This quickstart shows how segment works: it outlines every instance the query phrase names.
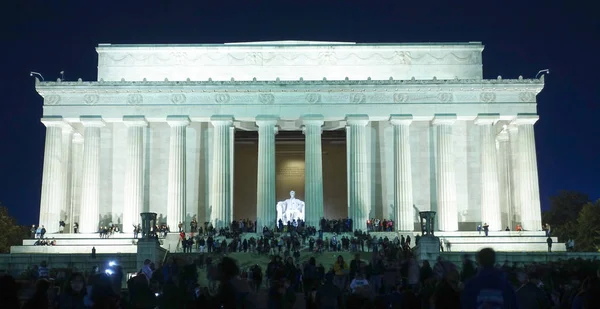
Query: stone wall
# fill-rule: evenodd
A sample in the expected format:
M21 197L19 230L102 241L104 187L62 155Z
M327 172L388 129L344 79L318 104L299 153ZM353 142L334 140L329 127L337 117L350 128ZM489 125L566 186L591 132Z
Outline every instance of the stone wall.
M97 254L95 259L92 259L90 254L52 254L48 255L42 254L0 254L0 272L5 272L17 277L21 275L26 270L34 265L39 265L42 261L46 261L50 269L66 268L75 269L81 272L90 271L93 266L97 266L101 269L107 266L110 261L115 261L118 265L122 266L125 273L137 272L136 258L136 254Z

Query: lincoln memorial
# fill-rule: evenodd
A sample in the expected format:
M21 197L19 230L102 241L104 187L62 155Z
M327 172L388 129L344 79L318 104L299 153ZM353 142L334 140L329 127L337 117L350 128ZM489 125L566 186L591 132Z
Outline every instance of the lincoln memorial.
M140 212L154 212L174 230L181 221L188 226L193 217L221 228L238 219L257 220L258 228L275 226L279 202L297 198L295 215L304 217L308 225L318 226L320 218L353 218L355 228L365 229L368 218L393 219L396 231L418 230L418 211L435 210L439 231L474 231L477 225L487 223L493 232L521 224L524 230L542 230L534 126L537 120L536 97L544 85L543 79L503 78L483 79L482 54L484 47L480 42L429 44L371 44L336 42L280 41L243 43L183 45L123 45L101 44L97 47L98 69L97 81L70 80L36 81L36 90L44 99L42 123L46 126L46 133L39 223L51 233L58 232L60 219L67 222L67 230L78 221L81 233L92 233L111 223L121 225L128 234L140 220Z

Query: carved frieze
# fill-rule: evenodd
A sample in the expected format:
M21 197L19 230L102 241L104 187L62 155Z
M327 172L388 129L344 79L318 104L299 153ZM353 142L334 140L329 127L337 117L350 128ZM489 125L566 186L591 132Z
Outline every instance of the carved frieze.
M448 103L453 101L453 94L448 92L442 92L438 93L434 92L426 92L422 93L394 93L393 98L394 103L431 103L435 102L444 103Z
M262 53L254 52L249 52L251 53L247 53L245 57L245 63L251 65L262 65L263 63L263 58Z
M260 103L265 104L272 104L275 102L275 98L273 94L269 93L260 93L258 97Z
M173 94L171 97L171 102L174 104L183 104L185 103L187 98L186 97L184 94Z
M496 94L493 92L482 92L480 95L480 102L489 103L495 102L496 100Z
M61 98L59 95L49 95L44 97L44 101L45 105L56 105L60 102Z
M308 103L312 104L316 104L321 102L321 95L317 93L308 93L305 98Z
M362 103L366 103L366 95L363 93L354 93L350 95L350 103L358 104Z
M99 95L95 94L85 94L83 100L86 105L93 105L98 103L99 99Z
M331 51L326 51L328 52L322 52L319 54L319 58L318 60L320 65L335 65L337 62L336 54L335 53Z
M144 53L120 52L100 52L99 58L102 66L140 66L171 65L200 66L209 65L213 66L234 65L266 65L271 66L292 65L355 65L359 63L363 65L401 65L424 64L481 64L481 53L476 51L460 50L434 51L416 50L397 50L392 49L384 50L379 49L369 50L341 50L336 52L329 50L306 52L292 51L283 49L279 51L266 52L262 53L254 51L225 53L212 51L194 50L187 52L166 52Z
M126 101L128 105L138 105L142 103L143 103L143 98L141 94L129 94L127 97Z
M452 102L453 101L453 97L451 93L442 92L437 95L439 102L444 103Z
M536 98L535 94L531 92L522 92L517 96L519 96L519 100L522 102L535 102Z
M230 99L230 98L229 94L226 94L222 93L220 94L216 94L214 98L216 103L220 104L224 104L229 103Z
M404 93L394 93L393 98L394 103L404 103L408 102L408 94Z

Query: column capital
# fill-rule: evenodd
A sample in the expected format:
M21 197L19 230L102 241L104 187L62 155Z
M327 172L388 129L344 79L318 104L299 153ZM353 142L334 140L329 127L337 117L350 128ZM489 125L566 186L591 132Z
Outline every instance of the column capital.
M369 116L365 114L348 114L350 115L346 115L346 121L348 125L353 125L366 126L369 122Z
M123 119L123 123L128 127L145 127L149 124L148 123L144 116L137 116L131 115L133 116L124 116Z
M233 116L229 115L215 115L211 116L210 120L213 126L229 126L233 125Z
M80 121L83 125L85 127L104 127L106 123L105 122L102 118L101 116L80 116Z
M277 123L279 119L279 117L274 115L259 115L255 117L255 119L256 125L260 127L263 126L275 126Z
M319 127L324 125L324 119L323 115L311 114L309 115L304 115L300 118L304 126L319 126Z
M501 142L508 142L509 140L509 135L508 130L509 129L505 128L497 135L497 140Z
M433 125L451 125L455 123L457 119L457 118L456 114L435 114L433 119L432 122Z
M84 142L84 138L83 137L80 133L76 132L73 135L73 137L72 142L75 143L82 143Z
M62 130L63 134L65 133L67 134L72 133L74 132L74 128L69 124L68 123L64 123L63 127L62 125Z
M474 122L477 125L492 125L496 123L496 122L500 120L499 114L478 114Z
M409 125L411 124L413 120L413 116L410 114L392 114L394 115L390 115L390 120L389 120L392 125Z
M188 116L183 116L174 115L170 116L167 116L166 121L171 127L178 127L182 126L184 127L189 125L190 124L190 120Z
M510 124L519 125L523 125L528 124L532 125L536 123L539 119L539 116L536 114L517 114L517 115Z
M47 127L62 127L66 125L68 125L67 124L63 118L62 116L48 116L41 118L41 122Z

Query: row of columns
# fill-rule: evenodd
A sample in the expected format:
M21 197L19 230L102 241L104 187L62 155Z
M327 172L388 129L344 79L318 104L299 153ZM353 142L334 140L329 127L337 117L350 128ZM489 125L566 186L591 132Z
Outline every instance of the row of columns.
M40 214L40 222L49 232L57 231L63 208L72 217L76 198L71 187L81 180L80 211L80 232L85 233L96 232L98 227L100 192L100 132L105 123L100 116L87 116L80 119L84 127L83 150L79 150L82 138L74 134L72 128L59 117L46 117L41 120L47 126ZM503 155L508 173L505 180L511 209L518 214L525 229L538 229L541 224L537 168L533 130L533 125L538 119L536 115L520 115L498 140L510 155ZM233 220L232 203L233 181L233 116L216 116L210 119L213 126L212 194L209 212L211 220L216 227L226 226ZM370 118L366 115L348 115L346 119L348 164L348 216L361 226L368 220L370 209L369 170L367 154L367 126ZM458 231L454 145L452 127L456 120L456 115L437 115L432 122L436 137L436 192L439 230ZM399 230L406 231L414 230L410 138L409 133L413 115L391 115L390 122L393 126L394 219ZM500 118L496 115L480 115L474 122L481 128L481 221L490 224L490 230L501 230L501 214L499 168L496 147L496 134L494 125ZM144 206L144 174L143 169L144 131L148 124L143 116L125 116L123 121L127 127L127 148L123 221L124 227L137 223ZM255 118L259 133L257 195L257 228L274 225L275 219L275 138L278 117L266 115ZM186 199L186 129L190 122L188 116L168 116L167 121L170 127L167 222L172 228L185 221ZM302 130L306 137L305 161L306 223L317 227L323 215L323 186L321 136L324 120L322 115L302 116ZM82 152L81 162L73 155L77 151ZM81 163L80 171L76 168Z
M520 222L524 229L539 230L541 226L541 215L537 166L533 125L538 119L538 115L521 114L507 127L510 133L497 135L495 125L500 119L498 114L480 114L474 122L480 129L481 197L481 223L489 223L489 230L502 230L502 217L500 183L501 176L505 177L508 206L509 222L513 211L520 217ZM446 115L436 115L432 122L436 138L435 154L436 162L436 204L438 223L438 228L443 231L458 231L458 214L453 131L453 126L457 118L455 114ZM412 115L391 115L390 122L393 126L394 180L394 217L399 231L410 231L414 229L413 215L412 178L409 127L412 122ZM366 156L366 126L369 120L366 115L347 116L347 135L349 198L349 216L357 222L366 222L370 208ZM496 145L497 139L501 144L504 140L508 145L500 145L500 151L506 148L509 155L501 156L503 163L499 164ZM506 166L505 173L499 173L499 166Z

